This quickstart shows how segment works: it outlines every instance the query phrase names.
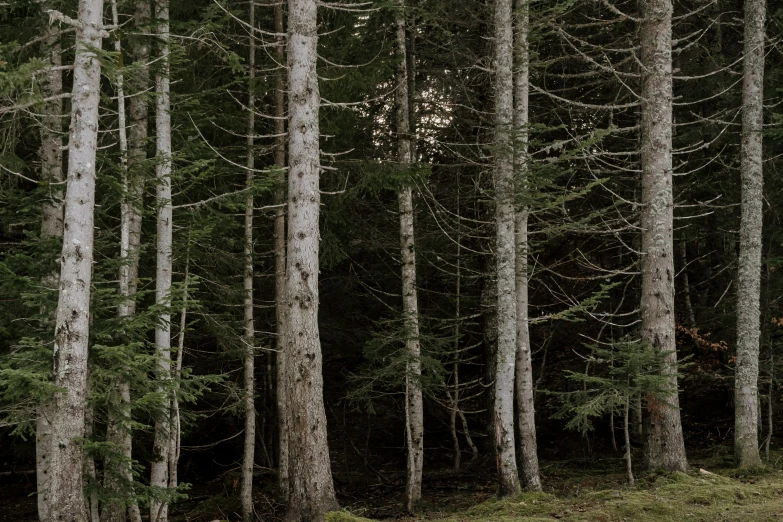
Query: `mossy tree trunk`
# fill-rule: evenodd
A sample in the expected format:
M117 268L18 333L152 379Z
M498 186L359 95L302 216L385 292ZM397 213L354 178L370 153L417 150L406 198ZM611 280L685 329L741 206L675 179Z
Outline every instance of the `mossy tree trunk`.
M495 0L494 25L494 57L495 139L493 144L495 160L494 170L496 241L498 334L494 392L494 413L493 428L500 496L518 494L521 489L517 471L514 429L514 396L517 322L515 274L514 156L513 151L513 80L512 69L513 55L512 0Z
M744 67L742 107L741 180L741 216L739 240L737 324L737 346L735 384L735 456L739 467L747 468L761 465L758 443L759 397L758 388L760 337L760 313L763 191L763 93L765 54L765 32L766 0L745 0L744 46Z
M642 337L651 349L661 352L665 356L664 373L668 378L669 395L664 402L652 396L647 397L648 426L645 443L645 460L648 467L684 472L687 466L679 407L677 376L677 356L675 343L672 154L672 0L651 0L641 2L640 40L642 69L641 154L642 182L642 286L641 305Z
M518 201L515 210L515 233L516 251L515 272L517 328L516 337L516 400L521 472L526 488L539 492L541 486L537 449L534 397L534 387L529 325L528 227L529 209L527 201L528 193L528 157L529 93L529 63L528 40L529 8L528 0L517 0L516 10L515 53L515 106L514 110L515 128L515 184Z

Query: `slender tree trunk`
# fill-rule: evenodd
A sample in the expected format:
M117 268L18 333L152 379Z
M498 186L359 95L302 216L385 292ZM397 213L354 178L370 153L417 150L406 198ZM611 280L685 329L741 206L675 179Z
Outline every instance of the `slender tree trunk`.
M156 104L156 147L157 151L156 178L157 226L156 303L161 309L159 320L155 333L157 364L157 378L160 382L159 389L164 396L155 424L150 486L161 489L167 489L169 484L169 461L171 422L171 391L168 384L171 379L171 332L170 319L172 272L172 239L173 233L171 193L171 162L172 158L171 135L169 69L169 0L157 0L155 12L160 53L159 68L155 78ZM150 503L150 522L166 522L168 517L168 503L155 500Z
M53 395L51 426L52 431L49 494L51 520L59 522L85 522L87 518L83 488L83 451L81 439L85 436L85 412L86 404L90 307L92 272L97 140L99 116L101 65L94 49L101 49L103 0L79 0L71 105L67 187L65 198L63 246L61 258L60 291L56 317L53 373L54 385L61 390Z
M759 370L761 267L762 236L763 160L762 134L763 128L763 93L765 54L765 30L766 0L745 0L744 46L743 111L741 157L741 200L740 246L738 264L737 347L735 381L735 455L738 466L742 468L761 466L758 444L758 380Z
M461 262L461 245L462 237L458 231L456 241L457 247L456 258L455 320L454 343L454 358L452 374L454 390L453 397L449 397L451 400L450 427L454 449L454 471L459 473L461 464L461 451L456 423L459 407L460 392L459 383L460 338L461 291L461 273L462 269ZM457 197L456 206L457 220L460 216L460 197L459 176L457 179Z
M174 385L172 394L171 421L168 456L168 488L173 489L178 487L178 466L181 448L181 419L179 399L180 381L183 365L185 337L187 322L187 311L189 276L190 258L190 234L188 234L185 258L185 268L183 284L182 306L180 310L180 318L176 357L173 367L173 373Z
M63 236L63 180L62 163L63 159L62 146L62 100L53 100L45 104L40 131L41 141L41 180L49 185L50 192L42 207L42 216L41 235L42 239L59 238ZM55 69L62 66L60 30L56 25L48 25L44 26L44 50L47 60L47 65L51 68L45 75L42 82L42 93L46 98L61 94L63 89L62 71ZM57 273L54 273L52 283L56 284Z
M672 85L671 38L672 0L648 0L640 3L642 20L640 29L641 59L643 67L641 96L642 100L641 145L642 187L642 290L641 303L642 337L651 349L661 352L665 359L663 372L667 377L670 394L664 402L648 396L649 429L646 435L645 460L648 467L684 471L687 466L679 408L677 377L677 356L675 342L674 303L673 223L672 166Z
M86 498L86 508L91 522L100 522L99 501L97 487L97 476L94 458L89 454L85 454L83 460L83 470L84 474L88 479L88 484L92 486L89 497ZM85 440L92 439L94 432L94 411L91 405L87 404L85 411ZM87 394L89 397L89 383ZM89 370L88 372L88 384L89 382Z
M317 0L288 0L288 43L289 171L286 291L286 374L287 422L289 437L290 496L286 517L288 521L322 521L325 513L338 507L334 491L327 439L327 428L323 397L322 357L318 321L319 297L319 226L320 200L319 177L320 171L319 114L320 98L317 71Z
M51 420L53 414L50 403L43 403L39 408L36 423L36 464L37 486L37 502L39 522L51 522L51 511L49 489L49 479L51 472L51 450L50 446L52 437Z
M482 377L486 387L484 402L486 412L483 421L485 432L491 435L486 438L486 450L493 454L495 453L494 429L495 389L495 376L497 361L498 322L497 307L497 266L495 254L495 240L494 236L485 241L484 246L493 254L487 255L487 261L482 274L481 304L482 314L482 338L484 361L483 375ZM494 219L488 215L482 216L488 221Z
M126 320L135 314L135 295L137 286L140 237L142 184L140 177L129 172L130 160L126 115L126 104L123 73L118 73L116 83L116 90L118 102L118 131L123 189L121 205L121 231L119 287L121 301L118 307L118 317ZM104 462L104 487L115 496L115 500L103 503L100 519L104 522L126 522L126 505L133 522L141 522L139 509L133 493L133 477L131 465L132 452L130 398L130 386L127 380L120 378L113 389L113 397L108 413L106 441L114 445L117 457L107 456ZM111 4L113 25L119 25L117 2L113 0ZM115 37L114 51L120 55L122 49L120 39ZM133 161L134 171L138 160L138 152L134 150ZM137 130L133 135L133 145L138 148ZM143 121L146 135L146 114Z
M495 377L494 434L500 497L519 493L521 489L517 471L514 430L514 397L517 312L516 308L515 263L514 161L513 146L513 78L512 69L513 55L512 0L495 0L494 24L495 54L494 58L495 72L494 84L495 98L495 158L494 177L496 208L496 231L498 342Z
M454 461L453 468L455 473L459 473L461 465L461 450L456 423L459 406L459 361L454 361L452 370L454 390L453 397L449 391L450 406L451 408L449 425L453 443L454 453Z
M478 448L472 439L466 417L463 411L461 409L458 413L460 417L464 435L466 439L467 444L471 449L472 454L472 458L471 462L475 462L478 457Z
M421 385L421 374L419 328L416 277L416 267L414 221L412 188L407 184L398 193L400 220L400 245L401 249L403 312L407 363L405 381L405 393L407 454L407 480L405 494L405 507L410 512L414 512L421 500L423 461L423 403ZM413 162L410 132L410 117L409 90L406 38L405 0L397 0L396 29L397 66L395 100L396 107L397 159L401 169L409 169Z
M635 481L633 473L632 460L632 450L630 441L629 422L630 398L626 396L626 401L624 406L623 425L623 429L625 446L625 450L626 472L629 485L633 486Z
M616 439L615 430L615 416L614 412L611 412L609 417L610 423L610 431L612 443L613 450L616 451L618 450Z
M774 347L770 341L770 369L769 374L768 397L767 413L768 421L768 432L765 441L765 463L769 462L771 440L772 438L774 426L773 419L773 414L774 410L773 406L774 392Z
M245 220L244 269L244 331L243 335L244 353L244 396L245 416L244 447L242 467L241 498L241 510L243 522L251 522L254 516L253 499L253 476L255 460L255 359L255 338L253 296L253 278L254 274L253 257L253 233L254 199L252 193L255 163L254 139L255 129L255 36L251 30L249 37L249 56L248 60L249 74L247 135L246 184L250 191L246 200ZM255 3L249 2L249 23L251 28L255 28Z
M633 409L633 420L634 430L640 441L644 437L644 425L643 412L642 401L641 397L637 397L634 402Z
M40 131L41 141L41 180L50 186L50 193L42 206L41 240L45 240L63 237L63 192L61 183L63 182L62 155L62 100L55 100L45 104ZM48 489L50 472L52 431L50 422L53 414L51 401L44 401L39 407L36 419L36 470L38 495L37 502L40 522L50 522L50 503ZM42 83L42 94L46 97L52 97L62 93L62 71L55 69L62 65L59 26L46 24L44 28L44 48L47 64L51 69L44 77ZM57 287L59 273L53 272L45 279L44 284L54 291ZM50 317L51 324L54 324L54 317Z
M285 148L286 144L285 127L285 96L286 70L280 67L276 74L275 103L275 165L279 170L276 203L281 206L276 210L274 227L275 269L275 282L277 351L276 355L278 432L278 486L280 498L287 503L289 492L287 403L285 394L286 388L286 343L284 335L287 329L285 324L286 310L286 256L285 209L283 205L285 201ZM285 49L283 4L278 2L274 9L276 39L275 52L279 64L284 63Z
M529 490L540 491L541 485L537 452L534 397L534 387L529 326L528 275L528 209L526 201L516 206L515 219L516 249L515 276L516 296L516 394L518 417L519 443L521 470L525 485ZM522 191L522 197L526 197L528 184L527 179L528 166L527 161L528 141L527 128L529 121L529 63L528 40L529 7L528 0L517 0L516 11L516 28L515 57L517 61L515 80L515 152L516 186Z

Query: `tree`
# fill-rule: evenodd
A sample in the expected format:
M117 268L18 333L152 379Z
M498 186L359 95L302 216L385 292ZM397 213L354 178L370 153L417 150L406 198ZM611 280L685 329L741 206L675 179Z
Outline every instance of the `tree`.
M287 405L285 394L286 342L284 338L285 333L286 299L285 291L286 279L285 186L286 179L285 164L286 141L285 128L285 97L286 69L280 64L275 75L275 166L280 169L277 180L278 188L275 194L275 201L278 206L275 214L274 231L275 273L275 304L276 362L278 441L278 489L282 498L287 501L289 489L288 452ZM274 7L275 29L275 55L279 64L285 63L285 42L283 4L278 2Z
M249 6L249 16L248 23L251 29L248 39L249 46L248 65L249 78L248 88L246 182L249 192L246 199L244 225L245 229L244 254L244 275L243 279L244 299L243 338L244 358L244 401L245 419L241 493L241 509L243 522L251 522L254 516L253 501L253 478L255 463L256 418L255 413L255 339L253 289L254 262L253 233L254 199L252 192L254 180L255 160L255 65L256 53L255 36L252 31L255 27L255 6L252 1Z
M412 513L421 501L422 475L424 451L423 432L423 403L421 385L421 371L417 288L416 283L416 258L414 236L413 193L409 182L398 191L400 222L400 240L402 271L403 318L407 361L405 380L405 408L407 451L407 482L405 494L405 507ZM410 169L414 159L412 155L408 70L406 43L406 13L404 0L398 0L396 15L396 47L397 59L395 100L397 144L397 160L401 169Z
M654 0L641 3L640 39L642 72L641 105L642 231L642 257L641 322L642 338L651 348L665 355L664 374L668 376L672 397L664 404L651 395L646 397L649 422L645 447L645 460L648 467L680 471L687 469L687 464L677 394L677 354L675 344L674 301L673 203L672 170L672 38L671 34L672 12L672 0Z
M515 213L515 246L516 250L515 269L516 303L516 401L518 414L519 458L526 488L537 491L541 489L537 451L533 376L529 324L528 226L529 211L528 206L528 157L529 93L529 53L528 49L529 11L528 0L517 0L516 10L515 53L516 64L514 110L515 140L515 184L519 192Z
M318 321L319 299L319 209L321 197L319 183L320 170L319 119L320 98L317 71L317 0L288 0L288 56L289 158L288 217L286 280L287 315L286 320L286 385L290 488L288 508L286 515L288 521L322 520L324 513L337 508L326 434L326 418L323 401L322 357Z
M651 350L641 342L629 339L623 339L617 342L611 341L603 345L590 345L591 355L585 359L592 367L592 373L567 371L566 377L582 385L581 389L563 394L563 406L557 417L570 417L567 428L576 429L584 433L593 429L593 420L608 414L613 415L620 413L623 419L624 453L628 483L633 486L634 480L629 425L629 415L631 404L642 397L654 397L663 404L672 398L672 390L669 385L669 377L663 370L665 363L665 354L659 351Z
M146 156L144 148L147 130L146 103L133 97L131 103L130 146L128 138L124 73L118 72L116 80L119 149L123 196L121 201L120 250L119 290L121 301L118 306L118 316L127 324L135 314L141 235L143 176L138 172ZM106 456L104 470L104 487L114 495L127 498L127 502L111 501L104 503L101 513L101 522L125 522L127 510L132 522L141 522L140 510L133 494L131 404L131 388L127 379L121 378L115 385L114 396L110 403L108 414L106 440L115 446L114 454ZM141 1L136 7L136 24L137 28L149 18L149 5ZM119 24L117 1L111 0L112 21L115 26ZM148 54L134 45L133 50L136 59L146 60ZM121 38L115 36L114 49L118 56L122 56ZM146 63L141 68L146 71Z
M40 150L41 166L40 179L51 187L50 197L42 204L41 239L54 238L61 239L63 235L63 192L60 187L63 180L62 164L63 160L62 147L62 99L55 99L45 104L40 130L41 146ZM51 422L53 413L51 401L46 401L40 405L36 420L36 470L38 497L38 514L41 522L49 522L51 510L49 492L52 429ZM62 72L59 68L62 64L61 36L59 26L52 24L45 24L43 50L47 58L46 63L51 69L44 77L42 93L47 99L61 95L63 89ZM44 282L53 289L57 288L58 275L55 271Z
M66 20L76 28L76 48L74 60L69 143L67 186L64 202L63 237L59 297L56 316L53 378L55 386L60 389L53 396L51 428L52 432L49 492L49 512L51 520L66 522L84 522L87 518L83 488L83 458L82 439L85 435L85 413L87 398L88 352L90 329L90 311L94 233L94 218L101 65L96 51L101 48L104 31L102 27L103 0L79 0L77 20L72 20L58 13L49 16Z
M171 182L172 153L171 134L169 59L169 0L159 0L155 5L156 31L159 42L159 68L155 76L156 111L155 116L156 144L156 199L157 211L156 286L155 301L159 311L158 323L155 329L155 348L157 360L156 377L159 381L160 407L155 419L153 455L151 465L150 485L157 490L158 496L169 487L169 461L172 403L169 386L171 378L171 313L173 216ZM150 517L152 521L166 522L168 518L168 503L165 499L157 498L150 503Z
M759 404L758 383L759 367L761 270L763 207L763 151L762 142L764 97L765 34L766 0L745 0L744 46L744 64L742 106L741 181L741 218L739 238L737 324L737 351L735 375L735 454L738 466L744 468L760 466L758 423Z
M513 78L512 73L513 51L512 0L496 0L494 17L495 29L494 79L495 113L494 169L496 240L498 334L495 379L494 430L500 496L506 496L520 493L520 484L517 472L514 431L514 396L517 313L515 278L516 251L515 244L513 124Z

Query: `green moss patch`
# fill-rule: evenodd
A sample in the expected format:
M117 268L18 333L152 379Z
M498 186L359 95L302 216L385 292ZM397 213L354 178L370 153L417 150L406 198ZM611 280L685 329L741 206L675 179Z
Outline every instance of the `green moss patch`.
M758 522L772 520L783 515L783 472L761 473L752 481L714 474L703 474L697 471L690 473L659 474L648 478L647 485L636 488L590 491L570 497L560 497L544 493L530 493L503 500L493 499L440 519L446 522L533 522L561 520L567 522L711 522L715 521Z

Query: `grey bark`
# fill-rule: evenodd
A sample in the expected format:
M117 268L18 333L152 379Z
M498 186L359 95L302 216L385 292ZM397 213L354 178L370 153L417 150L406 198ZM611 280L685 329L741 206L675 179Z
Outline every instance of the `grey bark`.
M289 452L290 495L286 519L290 521L320 521L325 513L338 507L334 491L327 439L327 429L323 398L322 358L318 320L319 298L319 237L320 175L319 114L320 98L317 71L317 0L288 0L288 61L289 167L288 218L286 281L286 379L287 417Z
M62 156L62 100L54 100L44 105L40 131L41 141L40 157L41 161L41 181L48 183L50 192L42 206L41 239L63 238L63 192L61 182L63 181ZM52 401L46 400L39 405L36 420L36 452L37 502L40 522L50 522L50 508L48 488L50 472L51 450L51 437ZM62 64L59 26L46 24L44 28L43 50L50 70L44 76L41 87L42 95L47 98L62 94L62 72L58 69ZM53 290L57 288L58 274L54 272L44 280L44 284Z
M774 350L771 349L768 391L767 417L768 431L764 444L765 450L765 463L769 463L770 452L770 448L774 427L773 419L774 407L773 398L774 400Z
M179 399L180 381L182 371L187 320L187 310L190 260L190 233L186 249L185 271L183 285L183 302L180 312L180 319L176 355L176 359L173 364L173 373L174 385L171 397L171 419L168 456L168 488L173 489L178 487L178 466L181 449L181 420Z
M454 471L459 473L461 465L461 451L456 424L456 420L459 409L460 390L459 385L459 359L460 329L461 323L460 319L461 307L461 243L462 239L459 233L457 237L456 271L455 312L454 355L455 358L452 371L454 388L453 395L449 395L451 405L450 420L450 428L454 450ZM458 220L460 212L460 200L459 179L457 179L457 202L456 206Z
M244 230L244 316L243 321L244 369L244 396L245 418L244 441L240 499L243 522L251 522L254 516L253 499L253 476L255 460L255 346L255 338L253 296L253 278L254 274L253 257L253 234L254 200L252 189L254 181L255 153L254 149L255 119L255 34L249 33L249 53L248 64L249 70L247 131L246 186L250 191L246 199ZM250 1L248 22L251 28L255 28L255 3Z
M121 224L120 257L122 262L119 275L119 289L121 300L118 306L118 316L125 321L136 313L135 295L137 288L139 247L140 239L142 183L140 177L130 172L131 167L136 171L139 153L136 149L131 156L129 149L127 130L125 89L123 73L118 73L116 81L116 90L118 102L118 132L123 190L121 205ZM125 522L127 510L132 522L141 522L140 512L133 491L133 477L131 465L132 452L130 398L130 386L127 380L120 378L113 390L113 399L108 412L106 441L114 445L117 457L107 456L104 463L104 486L116 498L103 504L100 518L104 522ZM116 0L111 0L112 24L119 25L119 20ZM115 37L114 49L119 55L122 51L121 40ZM132 144L136 148L140 147L136 130ZM143 122L146 128L146 113ZM129 160L132 155L133 163Z
M400 224L401 269L405 347L407 359L405 381L405 406L407 457L407 478L404 500L408 512L414 512L421 500L424 449L423 444L423 401L422 397L418 305L417 298L415 241L412 188L407 183L398 193ZM397 159L401 169L409 169L413 162L411 141L409 89L406 39L405 0L397 0L396 29L396 46L397 60L395 102L396 109Z
M494 27L495 52L494 59L495 132L494 149L495 159L494 176L496 211L497 314L498 318L498 334L495 379L494 418L494 436L500 496L514 495L521 491L517 470L514 429L514 397L517 312L516 314L515 257L514 166L513 141L513 78L512 71L513 51L512 0L495 0Z
M287 406L285 393L286 345L285 336L286 299L285 295L286 275L286 258L285 209L283 205L285 201L285 183L286 179L285 166L286 139L285 132L285 92L286 72L281 68L276 75L275 104L275 166L280 169L278 177L278 189L276 193L276 203L281 206L276 210L274 227L275 269L275 290L277 347L276 360L278 432L278 489L281 498L287 501L289 492ZM275 51L279 64L284 62L285 52L283 5L279 3L274 8L276 40Z
M517 61L515 80L515 155L516 185L523 201L516 206L515 215L516 254L515 267L516 303L516 396L519 439L518 443L522 477L526 488L536 491L541 491L541 484L537 451L534 398L534 384L530 340L529 322L528 275L528 221L529 213L526 200L528 189L528 133L527 129L529 122L529 63L528 40L529 9L528 0L517 0L516 15L515 57Z
M630 402L630 398L626 396L623 415L623 428L625 447L625 451L626 473L628 482L630 486L634 485L635 481L633 473L632 460L632 450L630 440L629 420Z
M171 378L171 334L170 319L172 272L172 239L173 233L171 193L171 133L169 67L169 0L160 0L156 3L155 14L159 44L159 70L155 77L156 109L156 179L157 229L156 264L156 303L162 310L155 331L155 348L157 360L156 377L160 382L159 389L164 397L155 421L150 484L153 488L167 489L169 485L169 462L172 404L168 382ZM150 518L152 522L166 522L168 518L168 503L155 500L150 503Z
M455 360L452 371L454 390L453 396L447 389L447 393L450 400L450 421L449 425L454 451L454 461L453 468L456 473L460 472L461 464L461 449L458 436L456 420L459 407L459 362Z
M740 242L738 264L737 342L735 380L735 457L739 467L744 468L761 466L758 444L758 417L759 403L758 390L760 329L761 257L762 246L763 150L762 142L763 120L763 85L764 81L766 0L745 0L744 38L744 59L741 164L741 207Z
M642 440L644 433L644 423L643 414L642 399L641 397L637 397L634 402L631 413L631 423L633 427L633 431L635 435L639 437L639 440Z
M50 519L59 522L84 522L88 519L83 489L83 450L81 440L85 434L85 410L86 406L91 282L92 274L97 139L98 135L101 63L94 51L102 46L101 32L103 0L79 0L70 122L67 187L65 197L63 244L61 257L60 288L55 327L53 380L56 387L63 390L53 395L51 423L52 430L49 493Z
M92 486L90 494L85 500L90 522L100 522L100 517L98 493L97 488L97 476L94 458L89 454L85 454L83 460L83 470L84 474L88 479L87 483ZM92 439L94 432L94 411L91 405L87 404L85 410L85 440ZM88 387L87 396L89 396L89 371L88 374Z
M494 422L495 392L494 386L497 356L498 317L497 312L497 287L496 278L497 272L496 259L494 255L495 247L495 234L492 234L488 241L484 243L488 250L493 253L489 258L482 275L481 303L482 313L482 340L484 351L484 357L483 380L487 388L485 394L486 413L483 422L486 433L494 434ZM487 439L487 450L494 455L494 436L490 435ZM494 218L488 215L486 220L490 221Z
M642 70L641 151L642 185L642 288L641 305L642 337L651 349L661 352L664 357L663 373L667 378L667 386L671 394L662 402L649 395L646 400L649 420L645 443L645 462L648 467L684 471L687 467L679 408L677 377L677 356L675 344L672 161L672 0L648 0L641 3L640 39Z

